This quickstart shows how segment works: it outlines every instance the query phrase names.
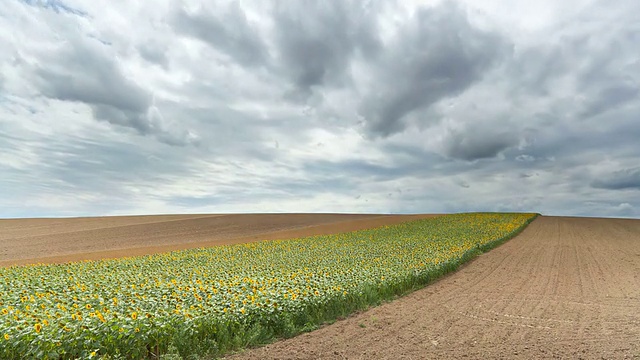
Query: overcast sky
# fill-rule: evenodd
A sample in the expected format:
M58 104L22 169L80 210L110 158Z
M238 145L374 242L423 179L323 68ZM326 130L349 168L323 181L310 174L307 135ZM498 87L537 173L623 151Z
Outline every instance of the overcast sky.
M0 9L0 217L66 216L164 213L303 212L432 213L471 211L534 211L546 214L640 217L640 2L635 0L577 1L472 0L460 1L212 1L4 0Z

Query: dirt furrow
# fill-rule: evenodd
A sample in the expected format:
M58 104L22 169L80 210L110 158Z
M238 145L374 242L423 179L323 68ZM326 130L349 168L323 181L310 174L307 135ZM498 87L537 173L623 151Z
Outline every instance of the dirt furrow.
M341 214L230 214L226 215L177 215L50 219L22 219L0 220L0 266L20 265L39 262L54 263L143 255L192 248L205 247L265 240L284 239L345 232L401 223L407 221L436 216L427 214L413 215Z
M228 359L383 359L496 358L554 358L611 359L640 357L640 220L539 217L521 235L475 260L455 273L417 292L310 333L231 356Z

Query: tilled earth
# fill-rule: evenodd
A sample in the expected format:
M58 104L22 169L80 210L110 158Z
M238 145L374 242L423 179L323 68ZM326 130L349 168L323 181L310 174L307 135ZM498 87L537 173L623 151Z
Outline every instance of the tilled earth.
M451 275L407 296L306 334L232 356L228 359L530 359L552 358L575 359L609 359L640 358L640 220L546 217L539 217L522 234L499 247L481 256Z
M409 295L300 336L234 355L228 359L439 359L444 358L503 359L524 358L611 359L640 358L640 220L548 217L539 217L519 236L474 260L454 274ZM49 263L140 255L180 249L343 232L397 223L430 215L256 214L252 215L174 215L62 219L34 219L0 220L0 266L41 262Z
M20 265L39 262L52 263L142 255L176 250L266 240L283 239L353 231L434 216L430 215L311 214L228 214L224 215L169 215L47 219L10 219L0 220L0 266Z

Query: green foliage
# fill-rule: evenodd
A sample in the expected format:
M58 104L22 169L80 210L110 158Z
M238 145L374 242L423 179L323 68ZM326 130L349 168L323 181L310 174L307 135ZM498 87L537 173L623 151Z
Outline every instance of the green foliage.
M111 358L160 358L162 354L173 353L183 358L216 356L233 350L267 343L279 337L289 337L416 289L457 268L460 264L514 236L535 218L536 214L509 214L476 213L450 215L350 233L181 251L147 256L56 265L37 265L0 269L0 359Z

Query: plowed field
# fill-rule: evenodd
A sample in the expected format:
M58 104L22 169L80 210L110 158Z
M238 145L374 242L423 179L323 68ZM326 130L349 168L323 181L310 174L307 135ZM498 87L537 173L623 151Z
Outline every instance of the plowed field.
M451 275L410 295L323 327L316 331L230 356L229 359L340 359L533 358L619 359L640 357L640 220L548 217L539 217L519 236L481 256ZM137 255L188 248L350 231L406 221L430 215L400 216L312 214L264 215L187 215L62 219L36 219L0 220L0 265L81 260Z
M230 357L236 359L517 359L563 358L570 359L616 359L640 357L640 220L539 217L519 236L481 256L455 273L417 292L309 333Z
M236 215L184 215L128 216L54 219L12 219L0 220L0 266L18 265L38 262L51 263L142 255L175 250L266 240L283 239L344 232L400 223L434 215L302 214L240 214Z

